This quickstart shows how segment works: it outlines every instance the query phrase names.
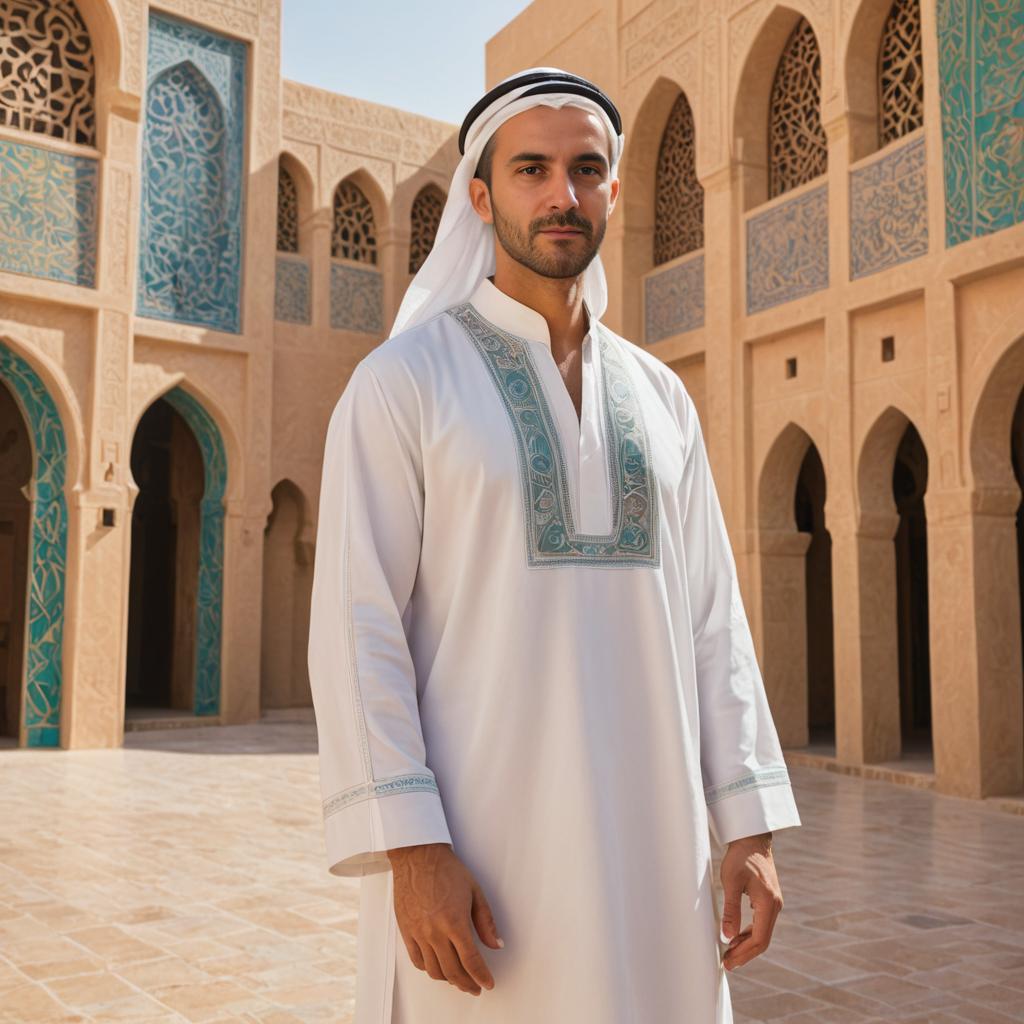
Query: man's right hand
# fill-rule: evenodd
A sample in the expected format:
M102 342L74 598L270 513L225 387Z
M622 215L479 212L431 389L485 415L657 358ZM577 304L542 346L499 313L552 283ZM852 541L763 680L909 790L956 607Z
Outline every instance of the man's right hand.
M394 876L394 904L397 921L412 963L435 980L446 980L461 990L479 995L482 987L492 989L495 981L474 940L471 923L488 946L497 949L502 947L488 902L471 873L447 843L431 843L387 850Z

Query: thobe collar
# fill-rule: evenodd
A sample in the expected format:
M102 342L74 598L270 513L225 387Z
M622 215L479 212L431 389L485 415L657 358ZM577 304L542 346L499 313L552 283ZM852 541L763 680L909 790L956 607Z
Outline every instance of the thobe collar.
M539 312L513 298L495 286L488 277L484 277L468 301L474 306L478 313L493 324L513 335L551 347L550 334L546 320ZM589 326L584 342L593 332L595 320L584 300Z

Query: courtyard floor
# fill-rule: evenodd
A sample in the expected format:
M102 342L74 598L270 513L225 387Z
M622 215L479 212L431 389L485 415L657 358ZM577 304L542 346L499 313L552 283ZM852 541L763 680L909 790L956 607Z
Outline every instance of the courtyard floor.
M0 1021L190 1021L262 1024L352 1020L358 881L329 876L323 853L314 726L308 713L248 725L128 732L125 749L104 751L0 750ZM786 903L768 951L730 975L736 1022L784 1021L788 1024L960 1024L1009 1024L1024 1020L1024 818L984 804L881 781L794 765L791 772L804 825L777 833L774 849Z

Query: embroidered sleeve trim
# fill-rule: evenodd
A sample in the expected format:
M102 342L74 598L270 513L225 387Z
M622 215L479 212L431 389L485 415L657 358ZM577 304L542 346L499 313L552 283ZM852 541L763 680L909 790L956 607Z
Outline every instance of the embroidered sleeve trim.
M350 806L363 801L401 793L416 792L431 792L440 794L435 779L432 773L409 773L378 780L374 780L351 787L334 794L323 802L324 819Z
M707 804L711 804L727 797L734 796L752 789L791 784L787 768L783 766L770 766L751 771L732 781L715 786L705 787L704 791Z

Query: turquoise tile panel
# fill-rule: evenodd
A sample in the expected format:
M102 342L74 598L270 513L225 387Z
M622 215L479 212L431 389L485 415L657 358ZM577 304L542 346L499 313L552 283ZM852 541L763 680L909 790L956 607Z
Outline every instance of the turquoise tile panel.
M183 417L195 436L203 455L205 486L200 508L200 552L197 602L194 711L196 715L216 715L220 711L224 552L224 499L227 483L227 465L226 452L221 433L212 417L192 395L180 388L174 388L163 397Z
M1018 0L938 0L938 20L940 87L946 203L946 243L950 246L1012 226L1024 220L1024 5Z
M0 342L0 377L15 397L26 420L33 443L33 484L35 492L30 531L29 582L27 601L27 631L25 656L23 720L28 747L57 747L60 743L63 637L68 519L65 492L67 449L64 429L53 399L32 367L10 348Z
M162 14L151 13L143 149L139 271L137 311L142 315L238 333L241 329L246 52L246 45Z
M331 267L330 318L331 328L379 334L383 331L383 295L381 274L375 270L363 269L334 261Z
M55 152L38 146L0 139L0 270L90 287L95 287L97 216L98 162L92 158Z
M650 344L671 336L701 327L704 323L705 310L704 287L704 256L702 252L673 266L648 276L644 283L645 343Z
M828 209L827 184L823 184L750 217L746 224L747 290L747 313L751 314L826 288L829 282L828 257Z
M926 193L925 140L922 134L866 166L850 172L850 273L853 280L927 254L928 249L927 199Z
M311 277L309 263L304 260L278 255L276 263L275 288L275 320L307 325L311 322Z

